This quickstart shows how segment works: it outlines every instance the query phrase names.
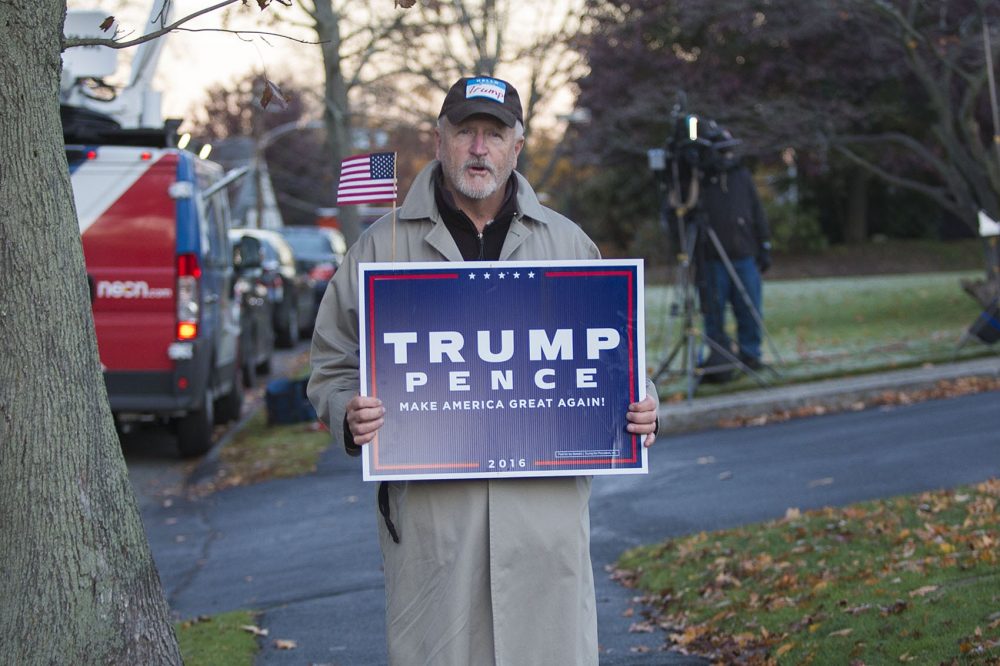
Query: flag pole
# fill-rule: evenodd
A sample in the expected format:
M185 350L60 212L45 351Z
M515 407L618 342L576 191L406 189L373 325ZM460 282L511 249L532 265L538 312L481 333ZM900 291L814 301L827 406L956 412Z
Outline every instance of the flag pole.
M397 179L397 163L398 155L395 151L393 154L393 190L394 194L392 204L392 252L391 259L394 264L395 262L396 248L396 213Z

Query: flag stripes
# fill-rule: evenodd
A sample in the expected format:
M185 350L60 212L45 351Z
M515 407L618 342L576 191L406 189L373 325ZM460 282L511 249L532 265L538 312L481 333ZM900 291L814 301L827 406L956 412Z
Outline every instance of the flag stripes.
M374 153L349 157L343 160L341 168L341 175L338 187L337 205L395 201L397 193L397 185L395 173L395 153Z

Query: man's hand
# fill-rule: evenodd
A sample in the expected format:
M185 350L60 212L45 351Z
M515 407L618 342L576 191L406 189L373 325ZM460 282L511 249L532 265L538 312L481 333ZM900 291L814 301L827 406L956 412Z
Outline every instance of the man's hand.
M761 274L766 273L772 264L771 249L771 242L764 242L761 246L756 258L756 263Z
M374 438L376 432L383 425L385 410L380 399L359 395L352 398L347 405L346 419L349 430L353 437L353 444L359 446L370 443Z
M626 417L628 421L627 429L631 434L645 435L644 446L648 448L654 443L656 437L657 423L657 402L650 396L646 396L642 401L630 404Z

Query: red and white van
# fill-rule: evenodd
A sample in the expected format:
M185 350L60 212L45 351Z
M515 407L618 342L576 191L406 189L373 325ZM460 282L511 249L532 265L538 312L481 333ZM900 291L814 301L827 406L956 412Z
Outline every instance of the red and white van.
M221 167L177 148L80 143L66 146L90 288L97 339L111 408L120 427L141 420L168 420L176 426L179 450L183 456L198 455L210 449L215 424L239 417L243 397L238 355L239 329L239 302L233 298L233 255L228 233L231 223L224 187L227 180Z

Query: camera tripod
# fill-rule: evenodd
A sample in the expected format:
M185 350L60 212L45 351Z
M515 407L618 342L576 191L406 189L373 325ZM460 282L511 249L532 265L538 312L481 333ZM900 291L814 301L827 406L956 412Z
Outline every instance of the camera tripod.
M763 387L769 383L762 372L748 366L730 349L707 336L697 324L696 291L696 277L699 269L698 252L702 250L703 238L707 239L712 245L767 343L776 362L783 363L757 309L754 305L714 229L696 218L692 224L686 220L698 198L698 172L692 174L688 201L683 204L676 200L676 188L669 193L667 200L675 215L679 248L675 291L677 295L671 304L668 316L681 318L681 336L673 345L666 358L654 374L654 382L665 376L685 375L687 383L687 398L691 400L698 385L706 376L737 371L746 374ZM710 350L709 359L721 357L725 362L708 366L699 364L699 352L706 347ZM668 221L667 208L663 207L662 214L665 228ZM777 376L781 375L772 365L766 370ZM679 368L672 367L679 360Z

